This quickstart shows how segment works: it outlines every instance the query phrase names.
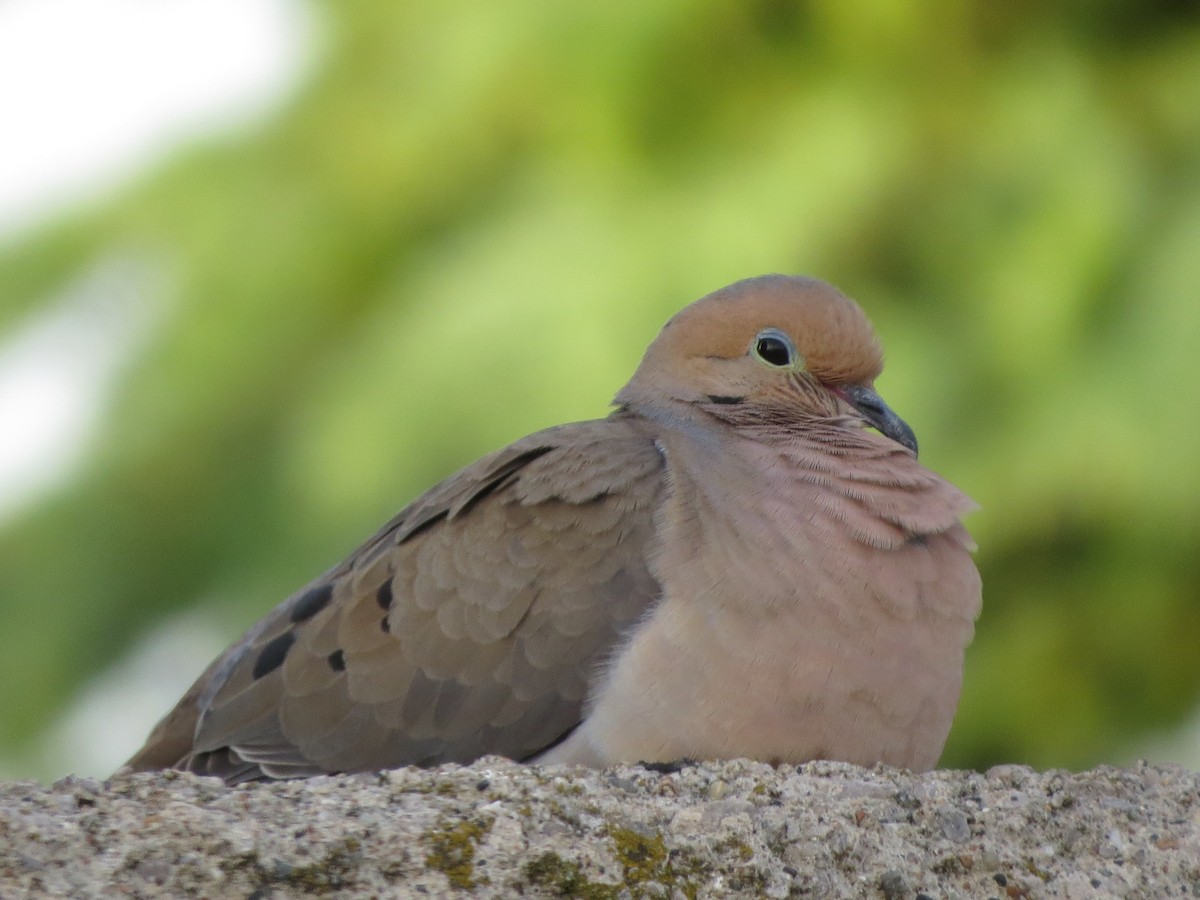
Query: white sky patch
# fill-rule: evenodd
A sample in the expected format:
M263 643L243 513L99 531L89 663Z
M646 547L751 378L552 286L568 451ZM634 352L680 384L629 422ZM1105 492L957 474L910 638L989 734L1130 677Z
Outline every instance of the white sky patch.
M300 79L313 55L311 7L298 0L6 0L0 3L0 241L68 207L71 203L111 188L179 144L198 135L248 122L281 102Z
M282 105L314 67L319 23L308 0L0 0L0 245L86 201L105 196L182 145L211 134L249 125ZM70 476L84 460L119 379L169 311L171 286L161 261L135 257L117 248L85 267L70 286L45 300L40 310L8 331L0 345L0 524ZM226 640L219 630L192 617L171 623L151 637L130 659L85 688L65 716L47 732L38 766L44 775L70 770L105 774L126 757Z
M84 456L106 406L109 394L126 363L150 334L158 312L163 310L164 279L153 266L115 253L92 266L48 308L38 312L0 343L0 417L4 438L0 443L0 523L69 474Z

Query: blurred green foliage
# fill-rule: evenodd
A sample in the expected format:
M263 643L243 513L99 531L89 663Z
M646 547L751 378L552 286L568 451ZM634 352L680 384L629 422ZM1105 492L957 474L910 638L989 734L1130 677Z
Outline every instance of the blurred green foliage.
M1122 758L1140 734L1176 723L1200 700L1200 381L1195 372L1200 316L1200 17L1191 3L927 3L748 0L576 5L535 0L495 5L443 2L323 4L324 55L289 106L253 128L191 146L124 191L0 249L0 328L12 328L103 259L132 259L161 273L154 332L106 410L105 427L73 481L0 528L0 753L15 757L81 684L166 614L204 600L221 603L231 636L334 561L423 488L484 452L544 425L601 415L663 320L689 300L738 278L767 271L808 272L836 283L869 309L890 355L880 389L920 434L925 461L963 486L983 505L973 518L986 601L946 765L982 767L1001 760L1076 767Z

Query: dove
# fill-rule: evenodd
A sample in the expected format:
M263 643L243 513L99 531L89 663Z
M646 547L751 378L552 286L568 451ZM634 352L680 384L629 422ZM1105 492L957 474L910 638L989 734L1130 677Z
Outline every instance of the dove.
M209 666L126 766L132 770L178 768L240 782L468 761L494 754L529 763L589 766L745 757L782 764L824 759L925 770L936 766L958 705L964 658L981 606L981 583L962 518L975 504L959 489L918 462L915 434L873 388L884 358L871 324L858 304L819 279L771 274L740 281L691 303L666 323L604 419L548 428L478 460L420 496L341 563L280 604Z

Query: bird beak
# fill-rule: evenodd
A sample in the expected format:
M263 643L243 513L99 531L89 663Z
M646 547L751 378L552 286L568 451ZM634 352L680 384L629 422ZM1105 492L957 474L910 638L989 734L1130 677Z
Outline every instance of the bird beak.
M893 411L873 389L859 385L849 385L842 388L842 393L870 425L886 436L912 451L915 457L918 452L918 444L915 434L908 424Z

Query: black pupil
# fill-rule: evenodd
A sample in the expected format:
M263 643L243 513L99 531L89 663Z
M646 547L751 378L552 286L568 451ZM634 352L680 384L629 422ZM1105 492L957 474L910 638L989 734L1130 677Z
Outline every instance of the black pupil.
M772 365L779 366L787 366L791 360L787 345L780 339L773 337L760 337L756 345L756 351L761 358Z

